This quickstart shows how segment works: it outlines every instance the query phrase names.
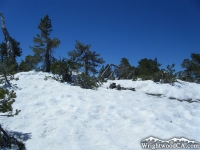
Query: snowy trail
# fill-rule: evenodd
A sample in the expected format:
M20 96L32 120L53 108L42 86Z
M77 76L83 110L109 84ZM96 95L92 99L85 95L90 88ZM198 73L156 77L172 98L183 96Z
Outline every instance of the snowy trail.
M169 139L175 137L186 137L200 142L200 103L179 102L178 100L170 100L169 97L173 97L183 99L193 98L194 99L200 99L200 85L189 83L179 83L175 86L156 84L150 81L129 81L131 80L114 81L126 87L135 87L137 91L119 91L106 88L112 80L105 84L96 91L83 89L78 87L60 83L53 80L44 80L45 76L50 74L40 72L36 73L32 72L25 72L14 75L20 79L12 82L22 89L16 90L17 96L16 101L14 104L14 109L21 109L20 115L10 118L6 118L0 121L6 129L24 133L30 133L31 137L25 141L26 146L28 150L62 150L122 150L137 150L142 149L140 141L146 137L153 136L164 139ZM146 93L162 94L166 95L161 98L155 96L147 95Z

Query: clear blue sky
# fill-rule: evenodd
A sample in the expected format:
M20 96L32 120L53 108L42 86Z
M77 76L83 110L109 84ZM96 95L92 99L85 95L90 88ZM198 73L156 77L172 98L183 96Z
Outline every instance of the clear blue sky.
M61 41L59 48L55 49L55 56L68 57L67 52L74 49L75 41L76 39L85 44L91 44L91 50L95 51L108 63L119 64L122 57L126 57L132 65L137 66L137 62L143 58L153 59L157 57L159 62L162 64L161 68L165 68L169 64L175 63L176 71L181 70L181 64L184 58L190 58L190 53L200 53L200 0L0 0L0 11L4 13L6 26L11 36L21 43L21 47L23 51L23 55L19 60L29 54L33 54L29 46L34 46L33 39L39 32L38 27L41 18L48 14L52 22L53 30L51 37L58 37ZM4 39L2 32L0 32L0 41L1 43Z

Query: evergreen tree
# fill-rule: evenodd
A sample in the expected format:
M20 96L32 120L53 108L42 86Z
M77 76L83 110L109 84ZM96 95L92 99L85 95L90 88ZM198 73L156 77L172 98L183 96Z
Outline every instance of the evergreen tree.
M191 56L192 59L191 60L187 59L184 59L182 65L181 63L182 68L186 68L185 69L182 74L183 74L184 77L183 78L187 81L194 81L196 80L197 82L200 81L200 54L198 54L192 53Z
M129 75L125 78L129 79L133 79L137 74L137 68L133 66L132 66L128 69L127 74Z
M13 48L13 44L15 47L15 49L17 49L19 44L15 40L11 38L6 27L5 28L5 23L3 13L0 13L0 15L2 23L2 30L4 35L6 46L2 43L1 47L0 45L1 50L0 54L3 56L1 56L0 67L0 75L1 73L4 77L5 81L6 84L7 82L7 85L11 87L11 85L8 78L7 79L7 75L13 73L13 71L16 71L17 69L18 64L17 63L14 56L15 56ZM6 50L7 52L5 52ZM6 53L6 55L4 54Z
M16 63L16 57L20 57L22 54L22 49L20 47L20 42L16 41L15 39L11 38L11 42L13 49L13 58Z
M162 65L161 64L157 62L157 58L153 59L155 60L145 58L143 59L141 59L138 63L138 76L140 77L144 80L146 80L153 79L153 78L156 72L157 73L160 69L158 68Z
M16 72L18 69L18 65L16 61L16 57L20 57L22 54L22 49L20 47L20 43L15 40L16 39L11 38L12 49L13 51L12 55L9 58L8 56L6 43L4 42L3 41L0 45L0 54L1 62L5 64L7 68L7 69L11 71L10 73L12 72Z
M76 41L75 48L76 49L71 51L67 54L71 57L70 59L76 68L76 70L80 70L82 68L84 69L83 73L79 74L74 82L75 82L75 85L77 85L81 87L81 88L90 89L95 89L101 85L101 84L104 80L100 77L95 77L94 75L98 72L96 68L97 66L98 68L99 64L103 64L104 62L105 61L101 58L98 58L100 55L95 52L92 52L90 49L91 46L89 45L83 45L85 44L78 42L80 41Z
M6 56L7 52L7 48L5 43L3 41L0 45L0 58L2 63L6 61L7 55Z
M176 77L177 73L176 75L175 70L174 68L175 64L171 64L173 65L168 65L167 68L167 77L166 75L167 82L171 84L172 85L174 85L175 80L176 82Z
M35 58L34 56L29 55L25 57L25 60L21 60L20 64L19 65L19 71L30 71L34 69L36 69L38 62Z
M89 75L89 73L95 74L99 72L96 70L96 67L100 66L99 65L99 64L103 64L104 62L105 61L101 58L97 58L101 55L96 53L97 52L92 52L90 49L91 46L89 45L83 45L85 44L78 42L80 41L76 41L75 48L76 49L71 51L67 54L71 57L71 59L75 64L79 64L77 65L79 69L83 67L84 69L84 73L85 75Z
M103 84L101 83L103 82L107 82L101 78L100 78L93 76L86 75L83 73L82 73L78 75L75 81L75 85L82 87L80 88L89 89L96 89Z
M0 115L1 116L8 117L12 117L16 115L21 111L17 109L13 115L13 111L12 104L15 102L16 94L13 90L11 91L8 90L1 87L0 88L0 113L4 113ZM10 136L0 125L0 147L4 149L7 147L7 148L12 149L17 149L21 150L25 149L25 144L14 137Z
M0 87L0 112L3 113L8 113L3 116L12 116L17 115L20 111L21 110L16 110L15 114L13 114L13 110L12 105L15 101L14 97L15 99L16 97L16 93L14 91L10 91L6 89Z
M60 78L61 76L61 80L59 81L64 82L72 82L72 70L76 69L75 68L74 64L70 61L72 60L68 60L65 58L58 60L54 58L51 65L51 70L53 74L59 75Z
M37 63L42 63L41 69L46 72L50 72L50 68L53 57L53 49L58 47L60 43L60 40L57 38L50 39L50 35L52 31L52 28L51 21L48 15L46 15L41 21L38 27L38 28L40 31L40 36L38 33L37 36L33 38L33 41L36 45L32 47L29 47L33 50L34 54L34 58Z
M130 65L130 64L127 58L122 58L120 62L120 65L117 67L119 67L117 71L117 75L118 79L129 79L133 78L133 76L135 71L135 67Z

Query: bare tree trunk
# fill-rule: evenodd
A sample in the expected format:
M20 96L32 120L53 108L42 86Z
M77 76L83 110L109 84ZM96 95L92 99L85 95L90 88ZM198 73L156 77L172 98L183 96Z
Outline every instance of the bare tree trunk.
M45 72L50 72L50 61L49 50L47 48L45 56Z
M11 88L11 85L7 78L7 75L5 65L2 63L0 66L0 67L3 72L3 77L4 75L5 80L9 87L10 86Z
M11 43L11 39L9 34L5 26L5 21L4 20L3 13L0 12L0 15L2 23L2 31L4 35L6 43L7 51L7 59L11 53L11 56L13 52L13 48ZM1 66L3 73L3 74L5 78L6 83L10 86L11 86L11 85L8 80L7 78L7 74L6 70L5 65L3 62Z
M4 73L3 72L5 80L9 87L11 87L11 85L7 78L7 75L5 70Z
M84 64L84 74L87 75L88 75L88 58L87 57L89 56L86 56Z
M133 71L131 72L130 73L127 77L128 80L129 78L134 72L135 71Z
M11 148L10 145L11 147L11 140L9 136L4 130L1 126L0 124L0 130L4 135L6 138L6 143L4 143L6 147L7 146ZM4 138L4 140L5 140L5 139Z
M85 63L84 66L84 74L87 75L88 75L88 66L87 65L89 64Z
M113 64L112 64L108 65L108 66L105 70L101 75L102 78L105 73L110 67L111 66L115 66L116 67L115 70L111 73L112 75L114 71L115 73L116 68L120 68L119 67ZM109 77L110 77L110 76L109 75Z
M108 78L108 79L112 77L113 73L117 70L115 69L110 75Z

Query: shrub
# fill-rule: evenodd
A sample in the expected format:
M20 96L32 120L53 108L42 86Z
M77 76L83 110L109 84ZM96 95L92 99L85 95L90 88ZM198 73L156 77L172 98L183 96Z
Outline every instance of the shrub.
M55 74L60 75L58 76L62 79L59 81L64 82L71 82L72 80L71 76L72 74L70 70L70 63L64 58L61 60L57 60L55 59L52 61L51 68L52 73Z
M176 64L171 64L173 65L168 65L167 68L167 70L162 69L162 70L159 71L154 75L153 80L155 82L168 83L172 85L174 85L174 82L176 82L176 78L177 74L175 73L175 69L173 69L175 65Z
M0 112L5 113L7 112L8 113L7 116L12 116L17 115L20 111L21 110L16 110L15 114L12 114L13 108L12 109L12 104L15 102L16 94L13 90L11 91L10 91L6 89L0 88Z
M100 86L102 85L103 81L102 79L94 76L89 76L82 73L83 74L79 74L76 79L75 81L75 85L82 87L80 88L89 89L96 89Z
M11 91L10 91L6 89L0 88L0 112L2 113L6 113L5 115L1 115L1 116L5 116L10 117L16 115L20 112L20 110L16 110L16 111L13 115L13 111L12 104L15 102L16 94L13 90ZM21 150L26 148L25 147L24 143L9 135L0 125L0 147L2 148L6 147L11 148L15 147L16 148Z

